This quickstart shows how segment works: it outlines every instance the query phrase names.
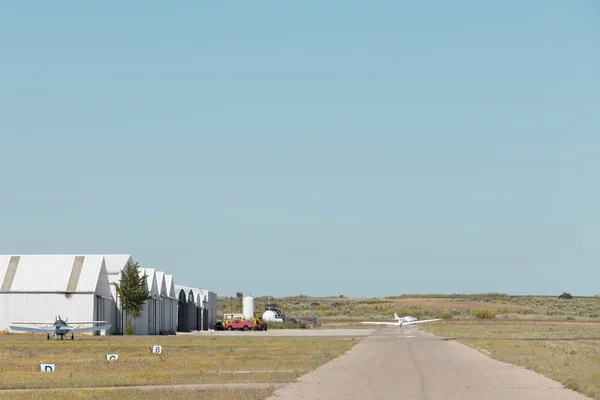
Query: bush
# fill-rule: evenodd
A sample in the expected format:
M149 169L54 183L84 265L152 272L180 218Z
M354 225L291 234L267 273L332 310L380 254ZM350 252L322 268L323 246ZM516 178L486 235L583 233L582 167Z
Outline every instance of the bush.
M557 297L560 299L571 299L574 297L571 294L564 292L562 294Z
M291 322L272 322L268 324L268 329L307 329L308 325L306 323L302 323L298 324Z
M481 310L481 309L475 311L474 316L479 319L493 319L495 318L495 314L493 311L489 310Z
M448 320L452 318L452 314L448 312L439 312L436 316L436 318L441 318L445 320Z

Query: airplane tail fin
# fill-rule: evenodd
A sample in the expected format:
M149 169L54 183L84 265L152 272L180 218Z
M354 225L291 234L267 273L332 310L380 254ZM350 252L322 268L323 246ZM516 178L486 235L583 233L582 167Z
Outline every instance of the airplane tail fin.
M394 313L394 316L395 320L400 320L400 318L397 313Z

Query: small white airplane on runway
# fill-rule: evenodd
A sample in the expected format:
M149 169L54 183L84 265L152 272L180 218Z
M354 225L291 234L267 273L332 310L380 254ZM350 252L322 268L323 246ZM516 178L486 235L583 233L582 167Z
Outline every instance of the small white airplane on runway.
M411 322L416 321L419 319L411 316L399 317L397 313L394 313L394 319L397 321L401 320L405 322Z
M443 320L443 318L434 319L426 320L418 320L417 318L409 316L404 317L400 317L394 312L394 318L397 322L382 322L364 321L360 323L367 324L376 324L396 326L400 326L417 324L422 323L438 321Z
M58 337L63 340L65 335L70 333L72 341L74 338L74 333L96 331L109 329L113 324L99 326L83 327L74 327L67 324L68 319L62 320L60 316L57 316L54 323L48 322L11 322L15 324L44 325L39 327L24 327L12 325L10 327L11 330L38 333L46 333L48 341L51 337L51 335ZM78 321L76 322L71 322L71 324L79 325L101 323L105 323L108 321Z

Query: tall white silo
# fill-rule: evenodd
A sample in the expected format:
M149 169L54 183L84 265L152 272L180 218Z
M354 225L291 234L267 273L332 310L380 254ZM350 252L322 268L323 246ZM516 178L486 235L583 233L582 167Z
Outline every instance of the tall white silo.
M249 296L243 298L243 313L244 319L249 320L253 319L254 313L254 301L253 297Z

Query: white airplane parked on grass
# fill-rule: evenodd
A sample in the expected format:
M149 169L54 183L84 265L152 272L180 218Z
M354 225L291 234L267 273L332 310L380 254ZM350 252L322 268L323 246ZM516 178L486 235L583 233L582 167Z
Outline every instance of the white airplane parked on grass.
M109 329L112 325L112 324L88 327L74 327L67 324L68 319L62 320L60 316L57 316L54 323L48 322L11 322L15 324L44 325L39 327L24 327L11 325L9 329L16 331L21 331L39 333L46 333L48 341L51 337L51 334L63 340L65 335L70 333L72 341L74 338L74 333L96 331ZM108 321L78 321L76 322L71 322L71 324L81 325L86 324L105 323Z
M401 317L398 316L397 313L394 313L394 318L397 322L383 322L363 321L362 324L376 324L396 326L400 326L417 324L422 323L438 321L443 320L443 318L434 319L426 320L419 320L416 318L411 316Z

